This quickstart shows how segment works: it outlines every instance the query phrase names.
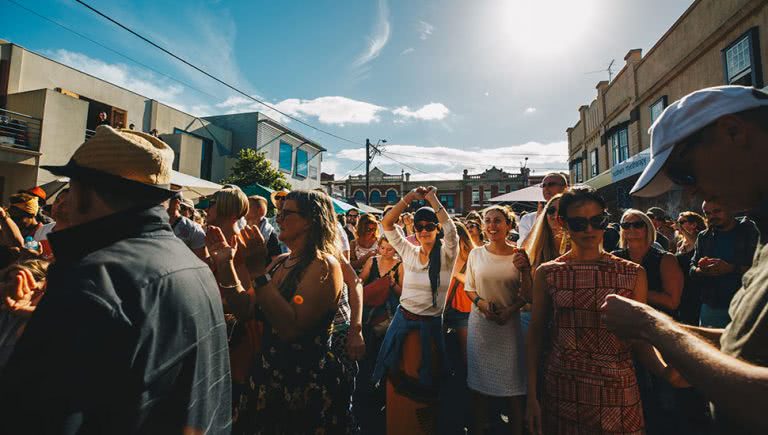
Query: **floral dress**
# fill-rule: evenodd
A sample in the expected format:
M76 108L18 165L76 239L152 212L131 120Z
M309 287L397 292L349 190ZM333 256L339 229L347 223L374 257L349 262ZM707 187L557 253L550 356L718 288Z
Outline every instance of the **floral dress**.
M265 321L262 353L256 358L250 378L247 399L241 403L240 419L233 432L243 434L313 434L343 434L349 431L351 387L344 366L331 351L330 339L334 314L332 310L315 328L293 342L283 341L269 323Z

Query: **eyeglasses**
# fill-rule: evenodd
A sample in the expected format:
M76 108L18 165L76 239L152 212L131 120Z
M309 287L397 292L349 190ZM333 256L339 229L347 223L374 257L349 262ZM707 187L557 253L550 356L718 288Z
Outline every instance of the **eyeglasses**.
M565 185L561 182L547 182L545 183L541 183L540 187L545 188L557 186L559 186L561 187Z
M582 232L587 230L588 226L592 226L593 229L600 230L605 230L608 225L609 217L607 213L603 213L589 218L579 217L565 218L569 230L576 232Z
M285 195L281 195L283 196L275 196L275 201L281 201L285 200L287 196Z
M549 206L546 210L546 214L551 216L556 214L557 212L557 207L555 206Z
M297 215L302 216L302 213L298 211L284 209L282 210L276 214L276 219L281 220L283 220L288 216L292 214L296 214Z
M425 230L429 232L435 231L437 229L437 225L433 223L428 223L426 224L415 224L414 227L415 231L418 232Z
M620 227L623 229L627 230L631 228L640 229L645 227L646 225L644 222L640 221L636 221L632 222L624 222L620 223Z

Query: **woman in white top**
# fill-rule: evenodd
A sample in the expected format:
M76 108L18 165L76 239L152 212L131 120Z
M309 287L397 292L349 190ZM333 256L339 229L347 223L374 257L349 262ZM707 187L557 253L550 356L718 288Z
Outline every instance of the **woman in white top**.
M377 254L378 250L379 227L379 223L376 217L371 214L366 214L359 217L356 227L356 238L350 242L350 263L357 273L361 271L366 262Z
M439 201L434 187L420 187L408 193L382 220L385 236L401 257L405 271L399 307L388 329L379 353L374 374L374 381L379 381L386 371L387 379L386 396L387 434L410 434L433 433L436 429L439 392L437 387L438 367L445 369L445 364L441 364L443 347L441 315L455 260L458 254L458 238L455 226ZM414 214L414 226L420 246L410 244L395 226L400 214L415 200L426 200L431 207L423 207Z
M529 291L532 284L530 265L524 251L517 248L507 240L507 234L514 228L515 216L504 207L494 206L486 211L484 217L485 234L489 243L470 252L467 263L465 290L473 303L468 322L467 356L468 363L467 380L468 386L475 394L473 405L475 420L474 433L485 433L488 425L488 398L493 397L506 399L506 413L509 418L510 433L521 434L523 427L523 407L526 390L524 343L519 310L526 303L520 296L521 286Z

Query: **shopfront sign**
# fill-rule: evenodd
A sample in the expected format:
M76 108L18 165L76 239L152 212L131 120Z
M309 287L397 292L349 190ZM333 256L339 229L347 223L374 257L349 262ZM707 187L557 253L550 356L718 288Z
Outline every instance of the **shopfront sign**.
M650 150L646 149L622 162L614 166L611 170L611 174L612 182L616 182L634 175L641 173L650 162Z

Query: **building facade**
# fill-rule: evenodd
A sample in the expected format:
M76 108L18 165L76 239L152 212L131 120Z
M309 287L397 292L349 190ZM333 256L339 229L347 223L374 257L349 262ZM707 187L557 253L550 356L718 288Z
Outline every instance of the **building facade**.
M687 209L700 209L700 203L680 190L674 190L660 197L649 199L630 197L629 192L650 159L649 151L650 141L648 130L667 105L695 90L707 87L730 84L764 87L765 60L768 55L768 0L696 0L644 56L639 48L630 50L625 57L625 64L612 81L597 82L597 96L592 102L579 108L579 121L568 130L570 176L573 182L584 182L598 189L608 200L611 211L616 214L628 207L644 209L650 206L660 206L672 214Z
M370 205L379 208L396 203L409 191L419 186L436 186L440 201L450 214L464 214L472 210L478 210L492 205L490 199L501 194L511 192L532 185L540 183L543 175L531 175L531 168L521 168L520 173L515 174L493 167L479 174L470 174L465 168L461 179L451 180L411 180L411 174L402 172L398 175L385 173L378 168L373 168L369 174L369 185ZM340 197L350 203L366 203L366 188L365 175L353 175L344 180L335 180L329 175L324 183L329 194Z
M0 202L5 202L9 195L30 187L51 181L56 177L38 167L66 163L76 148L93 133L99 122L99 113L105 112L110 125L127 128L133 123L135 131L156 132L175 152L174 170L218 183L229 174L238 152L243 147L260 147L275 166L287 173L289 182L296 187L315 188L320 186L319 172L324 148L259 113L245 114L255 120L253 128L227 121L240 115L205 118L197 117L70 67L14 44L0 40ZM279 131L273 135L282 135L280 140L270 141L268 133L260 134L262 130Z

